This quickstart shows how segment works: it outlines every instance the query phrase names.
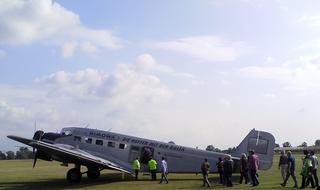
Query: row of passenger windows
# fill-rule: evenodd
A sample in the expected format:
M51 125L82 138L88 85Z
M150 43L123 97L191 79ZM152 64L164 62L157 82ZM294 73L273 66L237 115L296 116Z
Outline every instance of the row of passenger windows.
M108 147L116 148L114 147L116 147L116 143L112 141L108 141L106 145ZM89 144L93 144L93 139L91 138L85 137L84 140L84 142ZM103 140L97 139L95 141L96 146L97 145L103 146L104 142ZM120 149L125 149L127 146L127 144L120 143L118 147ZM74 136L74 141L81 142L82 138L79 136Z

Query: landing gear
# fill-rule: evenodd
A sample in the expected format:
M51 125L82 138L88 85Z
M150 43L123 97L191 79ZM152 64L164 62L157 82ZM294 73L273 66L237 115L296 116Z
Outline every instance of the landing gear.
M70 169L67 173L67 180L71 182L79 182L81 180L82 176L82 174L80 170L80 167L78 167Z
M87 177L91 179L96 179L100 177L100 171L103 170L96 167L87 167L87 171L82 173L80 169L82 167L80 165L76 165L75 168L70 169L67 173L67 180L70 182L77 182L81 181L82 175L83 174L87 173Z
M90 168L92 167L89 168L88 166L87 177L91 179L96 179L100 177L100 172L99 168Z

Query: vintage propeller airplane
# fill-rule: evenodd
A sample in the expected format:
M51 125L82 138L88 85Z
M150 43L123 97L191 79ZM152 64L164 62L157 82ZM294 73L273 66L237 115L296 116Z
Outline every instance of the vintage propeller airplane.
M136 137L105 131L94 129L74 127L62 128L61 133L45 133L42 131L36 131L32 139L10 135L6 137L35 148L33 167L35 166L38 158L49 161L55 160L60 162L64 165L73 164L76 166L67 172L67 179L72 182L81 180L83 174L87 174L88 178L98 178L102 169L111 169L131 174L135 174L132 167L133 160L138 157L141 163L141 171L148 172L147 162L153 157L159 163L162 157L166 157L169 167L170 173L201 173L200 165L206 157L210 163L215 163L219 157L224 157L230 154L219 153L208 151L162 142ZM233 160L237 163L242 153L246 153L250 150L255 150L260 159L260 169L269 169L272 165L275 142L273 135L267 132L259 131L253 129L250 132L231 154ZM217 172L215 164L212 164L211 172ZM87 171L81 173L81 166L87 166Z

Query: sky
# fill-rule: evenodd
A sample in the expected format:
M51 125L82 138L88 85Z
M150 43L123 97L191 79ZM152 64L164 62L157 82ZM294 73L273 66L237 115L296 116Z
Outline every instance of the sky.
M236 1L226 0L150 1L146 0L134 1L93 0L89 1L63 0L1 0L0 6L0 150L11 150L22 145L6 138L7 134L32 138L35 128L50 132L58 132L64 127L87 127L127 134L166 142L173 141L177 144L193 147L205 148L211 144L221 149L237 146L250 130L254 128L272 133L280 145L287 140L293 145L300 145L303 141L311 145L320 137L320 50L320 2L315 0L298 1L292 0L242 0Z

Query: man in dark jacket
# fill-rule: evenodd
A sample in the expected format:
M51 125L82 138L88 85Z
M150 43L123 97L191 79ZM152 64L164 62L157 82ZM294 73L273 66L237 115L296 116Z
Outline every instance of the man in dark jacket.
M248 182L248 161L247 157L245 153L244 152L241 156L240 163L240 180L239 182L241 185L244 177L245 183L246 185Z
M233 169L233 161L230 156L231 155L229 155L225 157L225 161L223 163L225 184L226 186L231 187L233 186L231 178L232 177Z

